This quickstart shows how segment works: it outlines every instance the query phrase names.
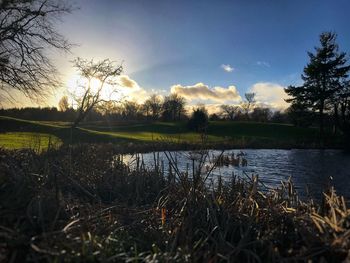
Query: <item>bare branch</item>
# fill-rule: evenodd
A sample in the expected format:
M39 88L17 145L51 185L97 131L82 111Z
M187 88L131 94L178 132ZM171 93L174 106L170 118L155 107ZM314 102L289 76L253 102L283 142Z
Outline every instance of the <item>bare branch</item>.
M78 116L74 123L72 127L76 127L86 116L93 108L101 107L105 103L112 100L112 94L117 92L117 83L116 78L123 72L123 67L108 59L103 60L98 62L94 62L94 60L86 60L78 58L73 61L75 67L82 78L84 82L79 87L81 91L80 94L73 94L73 97L76 102L78 106ZM109 95L109 100L101 95L104 88L107 83L111 87L113 87ZM93 80L99 80L99 85L97 90L93 90L91 85Z
M57 70L52 64L46 51L52 48L66 52L73 46L61 35L55 30L55 25L62 16L69 13L74 9L70 6L67 1L41 0L12 0L10 1L2 1L0 5L0 91L2 94L16 90L23 92L27 97L34 98L47 95L48 91L59 87L61 84L57 76Z

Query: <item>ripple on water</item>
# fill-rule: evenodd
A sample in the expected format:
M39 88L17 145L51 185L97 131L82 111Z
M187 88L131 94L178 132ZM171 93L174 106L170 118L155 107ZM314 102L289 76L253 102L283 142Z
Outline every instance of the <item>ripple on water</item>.
M271 187L279 186L282 180L286 180L291 177L300 195L306 195L306 187L309 187L310 194L315 197L319 197L324 189L331 184L332 184L339 193L349 198L350 196L350 155L345 154L339 150L304 150L294 149L290 150L270 149L248 149L243 151L248 162L248 167L242 167L225 166L217 168L213 171L213 175L221 175L228 180L232 177L232 172L239 176L243 176L243 172L250 174L258 174L260 179L267 185ZM192 167L192 161L193 153L186 151L170 152L177 163L180 171L185 171L187 167ZM144 162L147 167L154 167L154 153L141 154ZM168 167L168 161L163 151L155 154L159 157L160 161L164 161L164 166ZM210 150L209 155L211 161L213 155L219 155L222 151ZM226 150L226 154L237 154L241 152L240 150ZM123 157L126 163L131 162L132 156L128 155ZM332 176L332 180L328 179Z

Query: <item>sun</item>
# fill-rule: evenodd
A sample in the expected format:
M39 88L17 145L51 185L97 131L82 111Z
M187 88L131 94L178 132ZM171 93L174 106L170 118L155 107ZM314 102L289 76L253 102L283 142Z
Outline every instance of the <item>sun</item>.
M101 88L101 84L102 84L100 80L96 78L92 78L90 81L90 90L93 95L97 94L99 91L101 99L108 101L111 100L118 100L122 97L120 93L116 92L116 87L111 85L107 83L104 83L102 89ZM67 90L70 98L74 99L77 97L82 97L86 91L86 90L88 86L88 81L86 78L82 78L79 74L74 74L68 79L67 84Z

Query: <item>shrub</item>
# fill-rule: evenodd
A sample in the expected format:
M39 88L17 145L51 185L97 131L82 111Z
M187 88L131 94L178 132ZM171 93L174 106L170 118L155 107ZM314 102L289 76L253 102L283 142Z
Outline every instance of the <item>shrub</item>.
M188 128L197 132L202 132L206 131L209 122L208 121L208 114L205 108L203 107L199 107L201 108L194 109L190 118L188 122Z

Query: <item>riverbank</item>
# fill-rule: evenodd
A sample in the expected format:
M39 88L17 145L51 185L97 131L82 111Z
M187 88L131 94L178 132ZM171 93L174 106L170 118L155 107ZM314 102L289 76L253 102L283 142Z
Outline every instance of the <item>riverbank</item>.
M184 123L168 123L164 122L146 123L87 123L77 129L70 129L68 123L30 121L5 117L0 117L0 146L10 149L31 148L28 146L41 144L42 149L47 147L49 141L58 145L63 144L102 143L111 143L117 145L122 151L139 152L170 150L187 150L205 146L213 149L248 148L257 149L261 148L270 149L324 149L328 148L341 149L344 145L341 137L328 134L321 144L320 142L318 130L314 128L300 128L284 124L241 122L210 122L208 129L205 136L189 131Z
M141 261L202 262L247 261L251 262L314 261L340 262L349 259L349 224L350 212L344 199L336 195L333 189L326 190L323 202L316 203L312 200L300 201L291 181L284 182L278 189L261 191L262 185L258 176L250 176L245 179L234 176L226 183L219 177L214 186L207 183L208 174L203 174L191 169L185 173L179 173L173 161L166 177L159 166L149 170L140 164L134 171L115 156L113 145L77 145L39 153L29 150L0 150L0 240L1 260L6 261Z

